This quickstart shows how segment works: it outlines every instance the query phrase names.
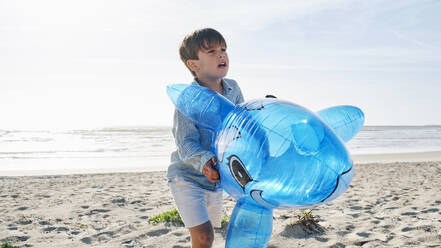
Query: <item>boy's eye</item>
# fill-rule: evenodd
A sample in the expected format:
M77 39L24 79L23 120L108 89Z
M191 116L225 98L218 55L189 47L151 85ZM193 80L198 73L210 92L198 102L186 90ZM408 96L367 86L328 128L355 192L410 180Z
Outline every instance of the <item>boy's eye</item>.
M208 53L214 53L216 51L213 50L209 50Z
M222 48L221 51L224 52L226 51L226 48Z

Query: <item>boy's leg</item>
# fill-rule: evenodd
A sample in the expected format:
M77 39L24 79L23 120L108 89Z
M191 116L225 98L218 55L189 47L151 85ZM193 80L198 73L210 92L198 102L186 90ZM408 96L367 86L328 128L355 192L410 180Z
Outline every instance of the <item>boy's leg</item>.
M192 247L211 247L214 239L214 234L212 225L209 219L213 216L219 216L219 221L215 220L216 223L220 222L222 196L221 194L219 198L219 191L222 195L222 190L215 192L211 192L203 189L192 183L187 181L182 178L177 177L169 181L169 186L174 198L177 207L185 226L189 229L192 242ZM217 204L220 198L220 206L213 208L212 204ZM220 213L215 215L216 210Z
M223 199L223 191L222 189L218 189L217 191L208 193L207 202L207 209L211 223L214 228L220 228L221 226Z
M191 228L203 224L209 220L209 216L206 205L207 204L206 191L197 185L182 178L177 177L172 179L168 183L176 205L179 213L183 221L186 228Z
M210 221L209 221L197 226L189 228L190 234L191 236L192 248L209 248L211 247L214 240L214 235L213 228Z
M214 234L213 227L219 228L221 227L222 205L222 191L220 188L218 191L212 192L206 192L206 202L207 210L210 220L205 223L195 227L189 228L191 236L192 244L192 248L197 247L211 247L214 240Z

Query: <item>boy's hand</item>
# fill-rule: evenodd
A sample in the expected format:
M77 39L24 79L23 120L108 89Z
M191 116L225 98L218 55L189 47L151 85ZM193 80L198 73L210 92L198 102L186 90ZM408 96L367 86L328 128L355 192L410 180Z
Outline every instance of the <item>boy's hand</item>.
M215 157L211 157L204 166L202 171L206 178L211 182L215 183L220 181L220 177L219 173L215 167L216 167L216 165L217 161Z

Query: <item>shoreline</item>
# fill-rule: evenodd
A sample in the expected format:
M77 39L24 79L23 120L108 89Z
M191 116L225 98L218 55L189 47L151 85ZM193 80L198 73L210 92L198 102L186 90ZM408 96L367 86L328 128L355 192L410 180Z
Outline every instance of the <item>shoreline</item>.
M357 154L351 155L355 164L378 163L384 163L407 162L420 162L437 161L441 161L441 151L431 151L427 152L417 152L395 153L371 154Z
M102 168L80 169L71 169L49 170L0 170L0 177L34 176L57 175L93 174L123 173L131 173L150 172L167 171L167 165L163 166L154 166L153 168L139 167L115 168ZM431 151L429 152L419 152L397 153L371 154L356 154L352 155L353 160L355 165L361 165L371 163L382 163L415 162L422 162L441 161L441 151Z

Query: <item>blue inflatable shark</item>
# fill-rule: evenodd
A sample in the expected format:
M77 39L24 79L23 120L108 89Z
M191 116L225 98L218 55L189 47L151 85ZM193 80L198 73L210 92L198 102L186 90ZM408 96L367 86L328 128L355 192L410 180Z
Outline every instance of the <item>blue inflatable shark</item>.
M273 212L273 208L305 208L331 201L346 191L352 179L354 171L351 157L344 144L359 132L364 122L364 114L359 108L351 106L340 106L328 108L314 113L296 104L272 98L258 99L235 105L221 95L207 88L195 85L176 84L167 86L167 93L179 111L199 126L213 131L214 135L212 149L218 159L219 164L217 168L220 173L220 183L223 189L237 201L231 217L225 247L266 247L271 235Z

